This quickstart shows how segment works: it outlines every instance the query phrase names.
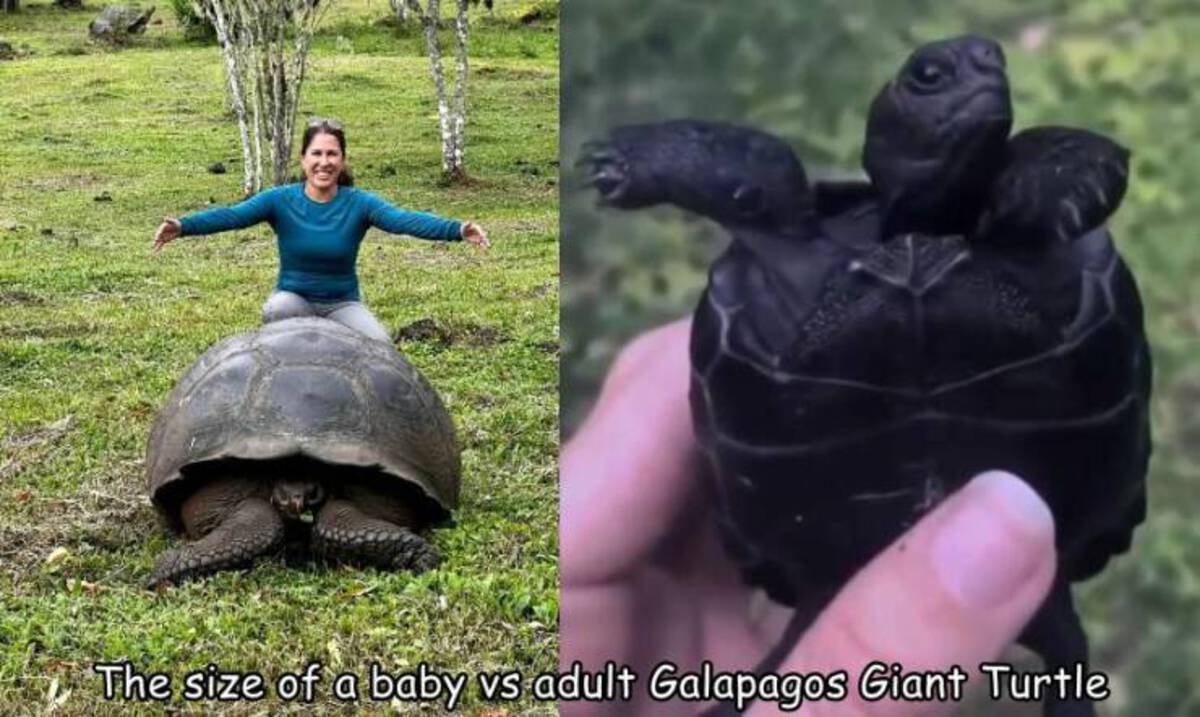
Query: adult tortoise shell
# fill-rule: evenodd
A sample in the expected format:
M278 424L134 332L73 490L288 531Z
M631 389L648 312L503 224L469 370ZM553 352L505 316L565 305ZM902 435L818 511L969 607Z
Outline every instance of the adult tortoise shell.
M419 526L445 519L459 502L460 454L451 419L434 389L391 345L368 338L329 319L302 318L277 322L221 341L202 355L172 390L151 431L146 460L146 481L154 504L167 526L189 538L208 540L213 546L164 556L151 582L167 582L236 565L281 543L281 525L266 507L257 513L245 512L239 524L227 519L238 514L227 505L241 500L287 503L287 496L269 499L261 493L285 480L315 483L309 506L296 506L292 519L305 509L334 505L344 514L354 502L371 514L358 522L362 536L377 543L395 532L395 526L379 524L380 519ZM343 515L340 522L331 522L327 545L336 542L334 532L346 533L355 516ZM229 554L254 534L258 548ZM432 565L432 557L423 547L419 568ZM380 559L366 562L410 568ZM262 522L270 522L270 532L263 533Z
M788 145L767 133L726 124L687 120L617 128L584 156L603 203L627 210L666 202L714 219L729 230L734 241L714 264L693 324L691 401L697 436L713 467L714 509L728 548L748 580L798 612L760 671L775 667L811 620L850 576L948 494L985 469L1005 469L1022 477L1044 498L1055 516L1060 566L1052 593L1019 639L1044 657L1049 669L1087 661L1086 639L1071 600L1069 583L1093 575L1128 544L1145 513L1145 477L1150 451L1149 410L1151 367L1137 287L1103 226L1125 192L1128 152L1108 139L1084 130L1041 126L1008 137L1012 118L1003 52L994 41L967 35L918 48L872 102L862 160L871 182L810 183ZM1091 703L1046 701L1048 715L1094 715Z

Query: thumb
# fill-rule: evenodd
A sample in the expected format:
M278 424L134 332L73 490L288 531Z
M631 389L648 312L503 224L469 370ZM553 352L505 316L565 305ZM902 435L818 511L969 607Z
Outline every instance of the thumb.
M899 663L906 673L918 671L948 672L956 664L968 675L977 675L977 664L997 657L1018 635L1045 599L1055 576L1054 525L1050 510L1034 490L1013 475L997 471L981 474L922 520L853 578L813 625L783 665L786 671L829 673L846 669L849 714L901 716L950 714L959 706L954 702L867 701L859 687L864 667L872 662ZM884 670L876 674L883 679L891 675Z

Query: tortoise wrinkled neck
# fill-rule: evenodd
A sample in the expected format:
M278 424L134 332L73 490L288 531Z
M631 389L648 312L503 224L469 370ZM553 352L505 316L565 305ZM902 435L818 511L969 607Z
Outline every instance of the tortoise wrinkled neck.
M929 43L914 51L895 76L876 96L869 111L862 163L881 199L886 232L960 233L970 229L1003 163L1006 143L1012 122L1012 108L1003 52L998 43L980 36L965 36Z
M872 106L862 162L882 203L884 239L906 231L944 234L963 233L970 230L1003 163L1005 146L1012 122L1007 86L983 86L946 112L939 123L905 105L905 100L887 87Z

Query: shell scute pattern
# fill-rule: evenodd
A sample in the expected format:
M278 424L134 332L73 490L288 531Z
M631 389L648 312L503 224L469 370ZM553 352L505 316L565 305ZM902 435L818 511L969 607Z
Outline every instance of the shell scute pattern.
M152 430L147 459L147 483L157 506L171 525L178 525L172 500L191 466L228 459L273 460L302 455L328 463L373 467L396 479L414 483L445 511L457 506L461 462L453 423L433 388L393 347L364 337L331 321L320 319L292 319L226 339L201 356L172 391Z
M1056 247L1031 277L1021 261L964 251L945 242L931 250L900 247L873 259L877 276L831 261L807 311L779 317L786 302L771 292L765 269L736 252L717 262L696 318L693 341L693 406L699 436L715 465L722 528L749 577L783 597L797 581L844 579L847 566L861 564L968 477L997 464L1024 476L1051 501L1075 502L1079 508L1060 518L1066 535L1088 535L1087 524L1120 523L1142 484L1122 485L1145 459L1145 432L1134 428L1144 414L1145 388L1130 381L1149 356L1128 348L1140 342L1140 305L1106 233L1076 249ZM1103 560L1094 556L1077 560L1078 572L1093 571ZM818 550L794 551L799 544L835 546L828 560ZM1127 543L1131 527L1104 538L1118 547ZM805 506L800 517L773 509L779 505ZM1090 483L1101 491L1079 496L1072 487ZM1092 535L1091 550L1109 551ZM1087 553L1083 538L1068 549ZM1130 495L1125 501L1104 490Z

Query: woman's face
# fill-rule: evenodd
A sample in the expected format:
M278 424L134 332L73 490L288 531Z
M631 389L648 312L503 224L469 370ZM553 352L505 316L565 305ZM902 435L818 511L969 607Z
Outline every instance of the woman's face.
M308 184L319 190L328 190L336 186L338 178L344 166L345 160L338 141L336 137L330 134L321 133L314 136L302 158L302 165Z

